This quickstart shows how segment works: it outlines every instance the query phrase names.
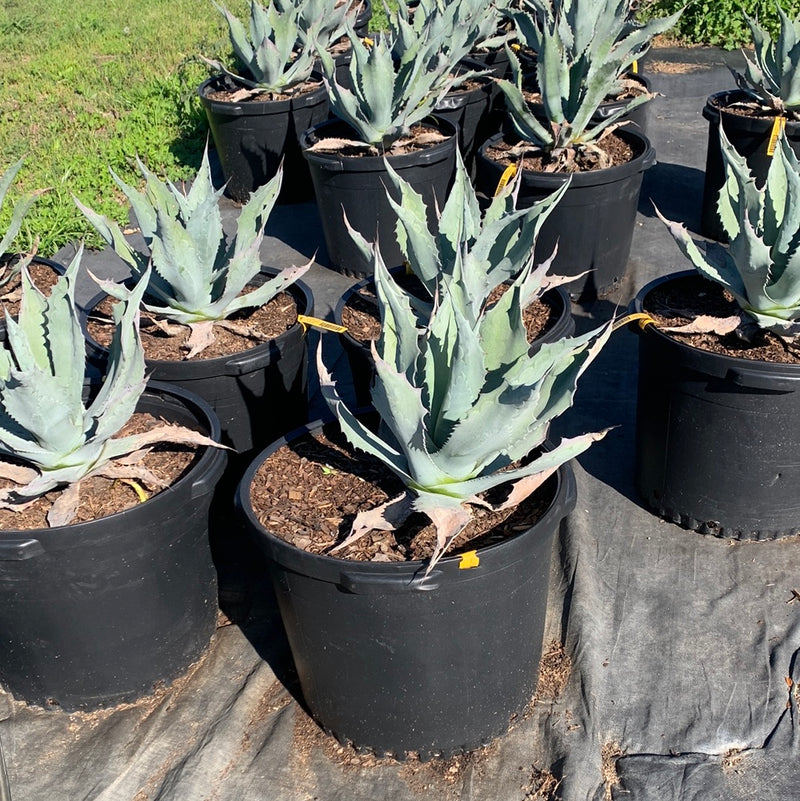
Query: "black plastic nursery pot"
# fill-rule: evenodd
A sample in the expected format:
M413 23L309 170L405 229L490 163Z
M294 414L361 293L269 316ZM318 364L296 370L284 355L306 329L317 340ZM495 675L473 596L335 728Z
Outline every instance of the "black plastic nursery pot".
M511 78L510 60L504 46L498 49L473 51L469 56L470 59L481 64L483 69L489 70L491 78ZM490 102L490 108L482 127L487 133L483 140L478 133L477 147L479 148L483 141L501 130L507 115L504 94L493 80Z
M475 50L469 54L469 58L482 64L485 69L490 69L492 77L501 78L505 78L510 76L510 61L504 47L493 49Z
M227 462L224 450L208 447L185 475L173 485L135 507L101 519L55 528L22 531L0 530L0 681L16 698L46 708L91 709L134 700L182 674L205 650L216 627L216 580L208 542L208 510L213 489ZM137 409L157 415L168 421L200 429L217 440L220 426L208 405L192 394L151 382Z
M458 145L467 169L472 173L474 163L478 148L488 137L497 132L498 128L493 128L491 113L495 90L495 85L489 76L472 79L474 86L449 92L436 104L435 113L438 118L446 120L454 124L458 131ZM465 70L481 71L486 68L479 62L464 60L459 65Z
M748 100L750 96L741 89L721 91L708 97L702 113L709 123L706 163L701 215L701 232L704 236L720 241L727 241L717 210L719 193L725 182L725 171L720 142L719 129L721 124L729 141L735 150L746 159L750 171L754 174L757 185L763 186L771 160L768 149L775 121L774 117L765 116L759 117L742 115L729 110L730 105ZM795 153L800 155L800 122L787 120L785 126L785 134Z
M371 402L371 385L374 374L374 363L369 345L346 331L341 335L341 343L349 364L357 406L368 406ZM572 315L570 299L565 290L559 286L546 291L544 298L553 306L555 320L541 336L537 338L531 346L531 353L535 353L542 344L555 341L573 335L575 328L575 322ZM368 296L361 295L363 289L374 288L373 278L367 278L349 288L340 298L334 310L334 323L341 325L344 310L348 303L357 295L363 303L374 303L377 316L377 302Z
M371 0L363 0L359 5L359 10L353 23L354 32L359 37L364 37L369 35L369 24L371 20L373 11Z
M212 408L220 421L223 443L240 453L262 448L274 439L308 420L307 377L308 367L307 344L303 326L298 322L290 329L274 339L233 355L206 359L200 358L184 361L146 360L147 370L152 379L184 388L202 397ZM298 314L313 315L313 296L307 284L300 280L285 288L297 304ZM279 271L263 267L262 274L268 277ZM89 345L105 354L106 350L92 340Z
M373 274L372 263L364 257L352 241L344 221L345 213L351 226L370 241L378 240L384 261L390 268L402 264L403 257L395 236L396 214L386 198L387 179L382 156L350 156L332 152L310 151L309 147L324 138L353 138L353 132L348 124L337 119L320 124L305 132L301 138L304 155L308 161L322 224L330 264L338 271L354 277L363 277ZM388 156L387 161L423 198L430 211L432 225L436 205L443 206L454 175L457 131L452 123L432 117L425 121L447 136L445 140L415 152Z
M646 134L648 126L647 122L650 105L653 101L651 100L639 106L628 113L622 116L621 120L626 121L630 124L635 125L641 133ZM627 100L606 100L598 108L592 120L604 120L616 113L631 101ZM629 72L623 77L634 82L640 86L643 92L652 94L652 83L644 74Z
M800 366L738 358L702 350L680 342L652 325L647 325L639 332L639 363L636 450L637 460L636 477L639 494L660 516L701 533L735 539L767 540L800 532L800 432L797 424L800 414ZM655 280L644 287L632 302L635 311L647 310L647 295L667 283L696 278L695 271L686 271Z
M625 277L630 252L643 174L655 163L655 151L646 136L630 127L618 129L617 135L631 146L635 157L625 164L587 172L572 173L570 186L542 226L538 238L535 253L537 263L549 258L557 244L558 252L551 268L553 275L577 276L586 271L590 272L568 283L565 288L574 297L610 294ZM552 194L568 179L566 174L540 172L523 169L517 204L518 208L528 207ZM486 150L501 140L502 135L498 135L485 142L478 153L476 184L477 190L489 198L494 195L505 169L504 165L489 158Z
M571 469L564 465L553 479L554 500L534 526L511 539L477 550L477 567L458 555L443 558L427 577L422 562L358 562L307 553L281 540L259 523L250 501L250 485L259 466L282 440L263 452L246 472L236 497L248 525L270 562L274 586L306 704L320 725L342 742L401 758L414 751L424 759L475 748L506 732L512 716L524 709L535 691L542 644L553 540L561 521L575 504L575 484Z
M198 88L198 95L205 110L226 183L226 193L237 202L246 202L252 192L272 178L282 162L284 173L279 201L284 202L298 202L312 200L313 193L307 165L301 154L297 136L307 129L327 119L329 111L327 91L317 75L311 79L320 85L310 91L284 100L234 102L210 98L210 93L237 87L227 76L215 76L206 81Z

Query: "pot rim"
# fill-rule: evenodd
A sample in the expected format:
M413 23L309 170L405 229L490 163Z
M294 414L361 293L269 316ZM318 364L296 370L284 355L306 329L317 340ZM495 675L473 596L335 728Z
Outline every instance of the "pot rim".
M325 426L338 424L337 419L331 416L313 421L286 434L272 443L259 453L247 468L235 492L235 505L239 514L244 516L251 527L268 540L272 553L272 558L283 567L292 570L301 565L320 580L340 583L342 574L359 572L388 576L398 579L406 577L411 581L418 577L420 589L435 589L436 579L444 573L458 574L463 554L444 555L426 578L423 574L428 560L411 560L399 562L379 562L350 560L340 557L308 552L282 540L261 524L250 499L250 488L255 474L267 458L285 444ZM476 549L479 555L488 557L518 542L531 529L558 525L558 521L571 512L576 502L576 484L571 464L567 462L561 465L551 478L555 479L556 485L552 501L533 526L501 542ZM356 410L357 414L373 411L369 408ZM428 587L424 586L427 577L433 584Z
M262 116L283 114L293 110L304 108L326 102L328 95L321 74L314 71L306 83L320 83L320 85L307 92L282 100L253 101L249 102L231 101L225 101L206 97L212 83L219 81L224 78L225 74L214 75L205 80L196 90L202 104L209 111L216 114L235 117L246 116Z
M436 115L442 112L450 112L462 109L468 106L484 103L488 103L495 90L495 83L489 73L470 79L476 81L479 85L471 89L467 88L458 88L450 91L438 101L432 114ZM460 61L457 66L462 66L468 69L482 71L486 69L484 65L474 59L466 58Z
M727 106L734 103L744 101L750 101L758 103L757 97L742 89L734 88L713 93L707 97L706 102L702 110L702 116L714 125L718 125L721 114L725 115L725 120L736 119L738 128L749 131L771 130L775 119L782 117L786 120L786 125L790 128L800 128L800 121L781 115L769 115L761 117L741 115L728 110ZM763 106L764 110L769 110L768 106ZM725 101L723 104L713 101Z
M637 140L642 152L626 163L587 172L578 172L570 174L544 172L525 168L522 172L524 178L544 188L551 187L553 191L557 189L571 177L570 190L585 187L605 185L625 180L634 175L645 171L655 164L656 158L655 150L649 138L639 130L629 126L614 131L622 140L629 139ZM496 171L502 172L503 166L486 155L486 150L502 138L504 133L498 133L486 140L479 148L478 157L494 167Z
M314 152L307 150L317 139L317 134L322 130L339 126L350 127L347 122L335 117L306 130L300 135L299 140L303 155L309 162L313 162L318 168L333 172L384 172L384 158L397 170L412 166L429 165L446 160L457 146L458 136L458 124L439 117L434 113L422 120L447 133L447 138L443 141L412 153L383 156L361 156L357 157L343 156L334 152Z
M287 339L304 333L300 322L296 321L291 328L272 339L236 353L209 358L199 358L188 361L149 359L145 359L145 363L148 368L154 370L160 369L181 370L181 378L189 379L203 376L210 373L222 375L239 375L251 368L251 362L259 360L265 351L269 352L276 343L282 343ZM313 292L308 284L301 279L295 281L283 290L293 296L298 308L298 315L313 316L314 308ZM81 317L81 324L86 340L96 352L105 356L109 349L97 342L88 331L88 318L93 308L107 295L100 290L84 307L84 313ZM262 266L259 274L273 276L278 274L282 271L273 267Z
M743 378L749 375L753 380L757 380L758 376L771 376L778 380L800 383L800 364L778 363L744 357L736 357L701 349L678 340L654 325L635 326L634 331L641 336L655 337L683 352L690 367L720 378L731 378L736 384L747 385ZM629 309L635 313L644 312L644 302L647 295L657 288L670 281L696 277L705 278L695 269L688 269L653 279L641 288L631 302Z

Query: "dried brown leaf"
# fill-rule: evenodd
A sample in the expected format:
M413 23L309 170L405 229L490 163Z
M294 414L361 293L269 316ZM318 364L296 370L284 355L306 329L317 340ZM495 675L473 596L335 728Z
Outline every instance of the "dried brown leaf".
M736 330L742 322L741 315L736 315L722 318L709 315L699 315L691 322L681 326L662 327L661 330L670 332L690 334L691 333L712 333L722 336L729 334Z
M63 488L53 502L46 518L50 527L57 527L67 525L72 522L77 512L80 502L80 482L76 482Z
M213 331L214 321L208 320L189 324L190 334L186 342L183 347L186 351L184 358L188 359L200 353L208 347L214 342L214 333Z
M359 512L353 521L350 533L344 541L331 548L329 553L334 553L350 545L372 530L383 531L393 531L406 520L412 510L412 499L408 493L403 493L372 509Z
M33 468L8 462L0 461L0 478L9 480L21 485L27 484L34 480L39 475L38 471Z

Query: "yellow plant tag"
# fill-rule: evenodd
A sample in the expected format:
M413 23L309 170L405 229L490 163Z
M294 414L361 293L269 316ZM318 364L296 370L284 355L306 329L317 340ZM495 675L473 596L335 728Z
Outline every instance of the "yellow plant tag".
M131 487L137 495L139 502L143 503L148 500L149 497L147 493L141 485L133 479L119 478L119 481Z
M370 48L375 45L374 44L374 40L372 38L368 37L362 37L362 43L366 46L364 47Z
M503 172L499 181L494 195L497 197L509 182L517 173L517 167L516 163L512 163Z
M511 43L510 47L512 51L517 52L521 51L521 45L518 43Z
M780 134L785 128L786 122L786 117L780 116L774 119L773 125L771 131L767 149L767 156L773 156L777 143L778 138Z
M473 550L462 554L459 564L459 569L471 569L479 566L480 562L480 559L477 554L477 551Z
M656 323L656 321L648 314L644 312L638 312L636 313L628 314L616 320L612 326L612 331L615 331L624 326L630 323L638 321L640 328L644 329L647 325Z
M631 72L634 74L638 74L639 70L638 69L638 60L634 60L631 65Z
M317 318L304 315L298 315L297 320L303 327L304 331L310 326L321 330L339 333L343 333L348 329L344 326Z

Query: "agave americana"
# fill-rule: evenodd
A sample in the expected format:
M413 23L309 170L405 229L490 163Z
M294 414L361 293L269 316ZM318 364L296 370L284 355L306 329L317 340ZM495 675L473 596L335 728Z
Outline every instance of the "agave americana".
M683 253L703 276L724 286L735 298L746 320L765 330L781 335L793 336L800 332L800 163L785 135L781 133L771 160L764 186L759 188L744 159L730 143L720 126L720 143L726 171L726 180L720 192L717 208L729 243L729 248L708 244L704 253L682 225L662 218ZM735 316L729 320L709 320L706 327L694 325L693 329L726 333L743 320Z
M48 513L48 523L53 526L69 524L79 505L81 480L91 476L139 480L153 488L163 488L163 482L139 463L144 451L159 441L214 446L219 444L196 432L180 426L160 425L143 434L118 437L118 432L129 420L146 385L144 358L138 335L138 306L147 281L140 282L113 308L114 330L106 372L100 389L87 399L85 391L86 361L85 344L75 300L75 288L82 255L82 248L46 297L34 286L26 269L21 270L22 295L18 321L6 313L7 342L0 350L0 456L11 457L12 461L0 461L0 475L17 485L0 493L0 507L14 509L55 488L64 488Z
M471 518L470 506L492 506L481 494L502 484L509 490L505 501L492 508L507 509L523 501L566 461L584 450L605 431L564 440L551 450L540 451L552 420L570 407L578 379L608 338L611 326L543 345L531 356L521 311L546 283L547 263L534 268L532 255L538 218L546 214L548 207L535 213L507 209L508 197L495 202L481 227L477 207L463 187L456 190L440 216L439 239L423 230L424 209L405 214L418 200L407 193L398 205L403 226L408 225L407 251L412 270L420 276L429 275L434 298L427 312L421 315L418 302L395 283L375 246L373 253L376 289L382 320L382 336L371 345L376 368L371 398L382 422L378 433L368 428L344 404L318 350L318 363L322 392L352 446L378 458L406 484L407 491L378 508L357 515L350 536L338 549L373 529L392 530L414 510L425 513L437 529L437 543L429 570ZM510 273L509 267L522 253L521 266L496 304L489 301L488 288Z
M219 201L224 189L214 190L206 149L199 172L186 195L170 182L162 182L139 161L139 168L146 182L144 192L128 185L112 172L115 181L128 198L138 221L149 255L142 254L133 248L116 223L94 212L76 199L77 205L104 239L131 268L135 277L144 275L152 265L143 306L149 312L190 328L186 358L197 355L213 341L213 326L221 326L248 337L247 329L227 319L238 310L262 306L307 271L312 263L287 269L250 291L243 291L261 272L261 258L259 252L267 222L280 190L282 171L253 193L237 217L237 234L229 244L223 229ZM122 291L109 281L101 284L114 297Z

